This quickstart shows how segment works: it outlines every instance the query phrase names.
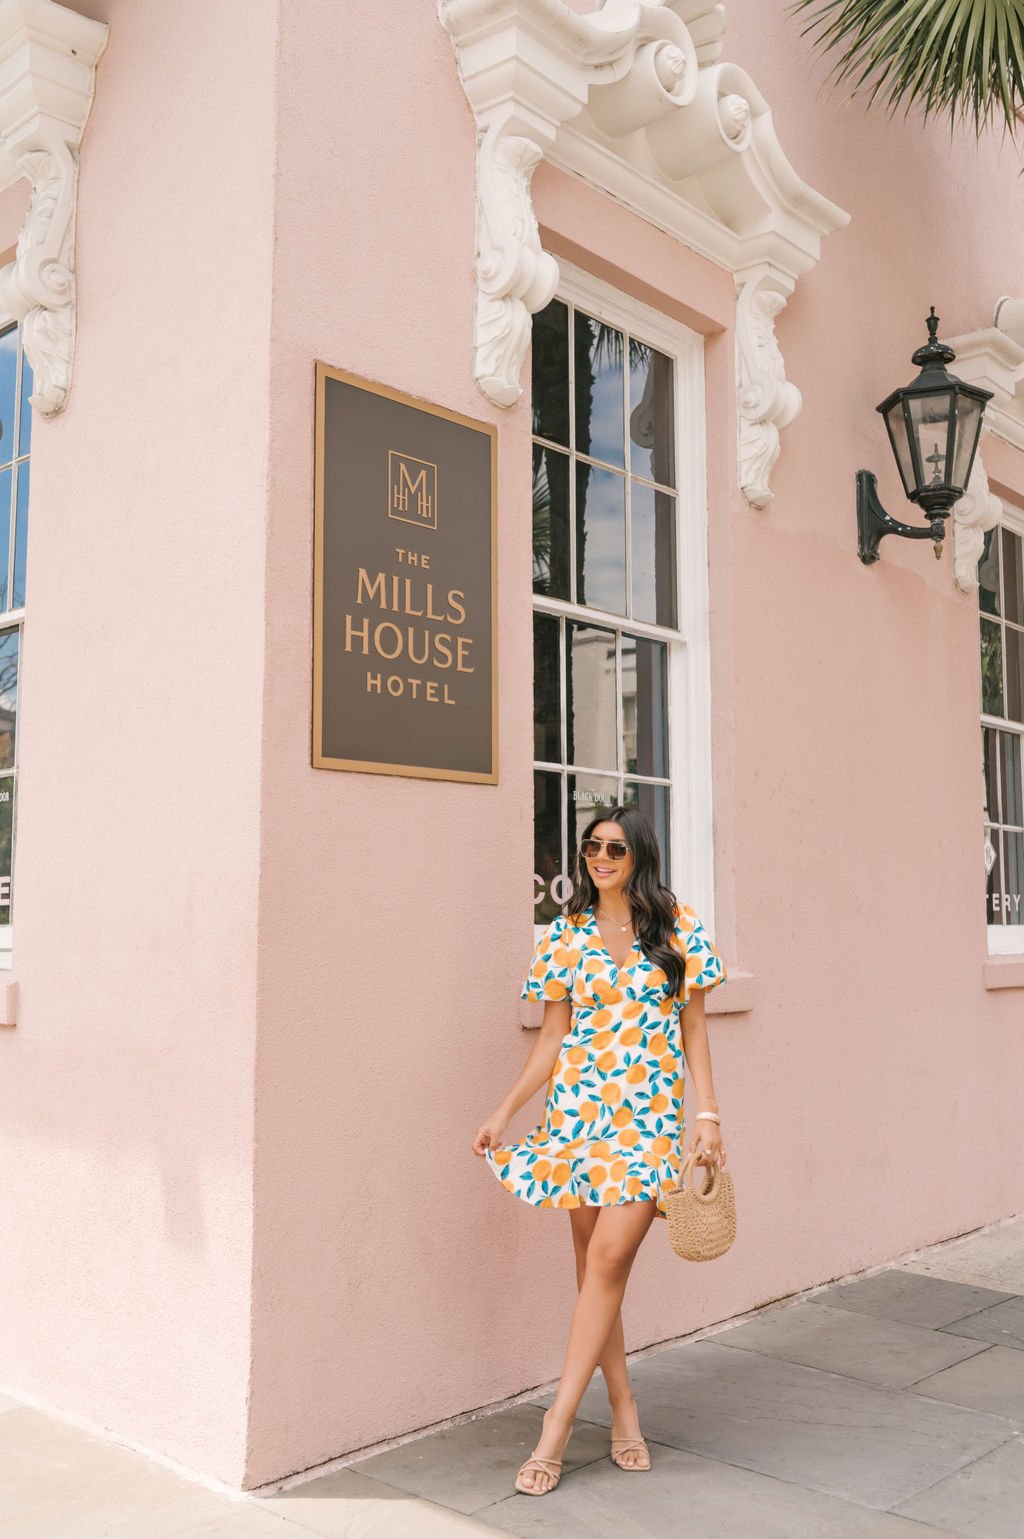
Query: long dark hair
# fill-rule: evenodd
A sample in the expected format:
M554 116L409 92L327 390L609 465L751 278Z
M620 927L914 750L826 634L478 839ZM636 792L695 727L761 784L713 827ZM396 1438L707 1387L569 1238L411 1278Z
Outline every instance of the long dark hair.
M633 858L633 865L623 890L630 907L632 921L641 950L667 977L667 991L676 994L681 990L685 973L683 954L669 942L675 931L674 894L661 881L661 851L653 825L645 813L635 806L618 805L594 816L580 833L575 853L574 884L564 910L570 921L598 905L600 894L579 851L579 844L601 823L614 821L620 825Z

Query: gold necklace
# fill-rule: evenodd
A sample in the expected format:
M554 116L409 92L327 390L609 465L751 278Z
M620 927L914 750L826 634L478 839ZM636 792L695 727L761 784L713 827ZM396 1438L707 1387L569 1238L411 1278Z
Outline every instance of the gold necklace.
M625 924L621 924L615 919L603 913L599 909L595 911L599 917L603 917L609 920L609 922L616 924L620 929L624 933L632 926L632 918Z

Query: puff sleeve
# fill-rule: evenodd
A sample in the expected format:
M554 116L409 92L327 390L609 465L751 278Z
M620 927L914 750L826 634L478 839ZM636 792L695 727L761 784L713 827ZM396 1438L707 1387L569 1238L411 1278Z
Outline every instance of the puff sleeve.
M574 967L580 952L571 946L566 917L559 913L545 928L537 940L527 974L520 995L521 999L539 1001L559 1001L569 998L572 990Z
M685 1007L691 989L709 989L727 980L726 968L695 911L686 904L676 904L676 944L684 951L686 968L682 990L675 997L681 1009Z

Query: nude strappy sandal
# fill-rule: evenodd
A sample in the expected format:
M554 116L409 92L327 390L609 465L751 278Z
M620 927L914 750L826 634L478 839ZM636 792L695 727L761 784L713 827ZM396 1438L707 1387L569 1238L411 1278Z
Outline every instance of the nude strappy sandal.
M641 1437L612 1437L610 1455L613 1462L621 1468L629 1472L640 1471L647 1472L651 1469L650 1451L645 1439ZM623 1463L618 1455L624 1452L628 1449L644 1450L647 1454L649 1463L645 1465ZM622 1445L617 1450L615 1444Z
M564 1459L545 1458L532 1454L523 1464L517 1474L515 1485L516 1490L522 1493L541 1496L548 1494L556 1488L561 1476L561 1470ZM542 1490L536 1487L520 1484L521 1477L525 1471L532 1468L541 1470L552 1477L552 1483L546 1488Z

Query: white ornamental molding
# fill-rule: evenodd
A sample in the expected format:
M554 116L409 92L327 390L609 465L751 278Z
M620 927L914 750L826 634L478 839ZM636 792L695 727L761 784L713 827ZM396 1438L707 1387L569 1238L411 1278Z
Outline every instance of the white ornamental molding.
M952 508L954 543L954 580L957 588L966 593L976 593L978 588L978 566L983 553L986 531L995 527L1000 521L1003 511L1001 499L991 491L982 459L984 435L977 449L965 494Z
M781 150L767 103L747 73L722 59L724 8L701 0L666 0L660 4L613 0L585 15L571 10L560 0L439 0L439 15L452 40L461 80L477 122L477 283L474 374L481 392L500 406L512 406L522 394L521 371L530 340L530 316L550 301L558 284L558 264L542 247L531 197L531 176L541 157L594 185L685 244L737 275L737 363L739 480L751 505L764 508L772 496L768 481L779 451L779 433L800 410L800 394L786 379L773 321L801 275L819 259L821 236L848 223L849 215L801 181Z
M95 66L107 40L107 26L49 0L0 0L0 191L25 176L31 184L30 207L18 241L16 259L0 271L0 310L22 322L23 344L34 374L33 407L47 416L64 407L69 393L75 333L74 241L78 167L78 148L93 98Z
M793 282L766 263L750 272L737 275L738 291L736 320L739 482L750 505L761 510L771 501L770 475L780 452L780 431L798 415L803 400L797 387L786 380L783 358L775 335L774 320L792 292Z
M985 531L995 526L1004 514L1001 500L990 491L982 460L984 444L989 435L1024 451L1024 302L1001 297L996 306L993 326L949 339L957 357L951 369L966 382L993 391L993 397L985 406L982 435L966 493L953 509L955 583L963 592L976 593L978 585L978 562L982 554Z

